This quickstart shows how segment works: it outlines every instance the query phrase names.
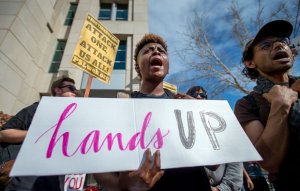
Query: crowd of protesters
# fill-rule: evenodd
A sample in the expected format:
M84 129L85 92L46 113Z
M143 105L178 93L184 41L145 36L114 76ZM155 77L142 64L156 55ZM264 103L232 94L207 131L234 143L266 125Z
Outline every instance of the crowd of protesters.
M245 132L263 159L261 162L249 161L244 163L230 163L204 167L202 166L173 169L161 169L159 149L153 155L149 149L145 151L145 158L139 168L133 171L106 173L98 173L92 174L97 182L107 190L122 190L139 191L148 190L152 191L159 190L185 190L194 191L205 190L209 191L246 190L257 190L261 191L273 189L277 191L297 189L297 183L300 179L299 170L300 152L299 148L300 134L300 104L298 94L300 90L300 82L299 77L288 75L295 59L294 53L289 46L289 38L293 30L291 23L284 20L275 20L264 25L257 33L255 37L248 42L243 51L242 60L245 67L242 72L248 77L256 81L256 85L251 93L237 101L234 112ZM167 89L163 89L163 82L169 71L169 61L167 44L162 37L154 34L147 34L137 43L134 55L135 69L141 80L140 90L131 93L130 98L149 99L195 99L204 100L208 99L208 94L204 88L200 86L191 87L186 94L179 93L175 94ZM37 102L23 109L5 123L0 130L0 140L1 148L0 189L7 191L48 190L63 191L64 176L26 177L9 177L8 173L17 155L39 103ZM74 80L67 76L54 82L51 88L52 96L75 97L77 93Z

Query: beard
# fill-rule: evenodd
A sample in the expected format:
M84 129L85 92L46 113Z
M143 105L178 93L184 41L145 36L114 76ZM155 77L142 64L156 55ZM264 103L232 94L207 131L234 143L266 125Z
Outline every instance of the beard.
M270 66L261 67L260 70L263 73L270 76L275 75L279 75L284 74L288 72L289 74L289 70L290 72L293 66L293 62L289 62L291 63L288 63L280 65L277 64L270 67Z
M267 72L271 75L276 75L286 73L288 72L289 74L291 70L293 65L292 64L290 65L285 65L279 68L276 68L272 70L269 72Z

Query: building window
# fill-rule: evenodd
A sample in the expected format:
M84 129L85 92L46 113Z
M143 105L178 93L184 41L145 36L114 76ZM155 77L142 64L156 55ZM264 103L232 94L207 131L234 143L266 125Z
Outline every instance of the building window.
M53 57L51 65L49 71L49 73L58 73L59 68L60 66L64 51L66 44L66 40L58 40L58 43Z
M121 40L119 45L117 53L115 62L114 66L114 70L125 70L126 68L126 49L127 45L126 40Z
M101 7L98 19L101 20L109 20L111 19L112 5L113 4L106 4L102 3L104 4L101 3Z
M128 20L128 5L119 4L117 5L116 20Z
M64 25L69 26L71 26L76 12L78 4L76 3L70 3L70 7L65 21Z
M128 19L128 4L124 4L108 3L101 3L100 6L100 10L98 18L98 20L122 20L127 21Z

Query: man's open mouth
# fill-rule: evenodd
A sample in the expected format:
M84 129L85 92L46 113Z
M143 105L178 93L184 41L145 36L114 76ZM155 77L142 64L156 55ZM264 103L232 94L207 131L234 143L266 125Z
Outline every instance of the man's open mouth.
M163 64L160 58L155 58L157 57L153 58L150 60L150 65L153 66L159 66L159 67L163 65Z
M274 60L289 59L290 58L287 52L283 51L278 51L278 53L277 51L273 57L273 61Z

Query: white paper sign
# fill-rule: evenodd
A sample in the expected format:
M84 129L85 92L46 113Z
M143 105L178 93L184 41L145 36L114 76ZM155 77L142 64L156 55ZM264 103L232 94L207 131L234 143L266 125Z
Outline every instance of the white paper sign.
M149 147L153 153L158 148L161 152L161 165L163 169L168 168L211 165L232 162L251 161L262 160L239 124L227 101L159 99L116 99L94 98L75 98L43 97L39 105L22 147L11 172L11 176L24 175L51 175L108 172L134 170L138 168L143 157L144 151Z
M64 186L64 191L79 191L83 190L83 186L85 181L86 174L71 174L69 175L65 175Z

